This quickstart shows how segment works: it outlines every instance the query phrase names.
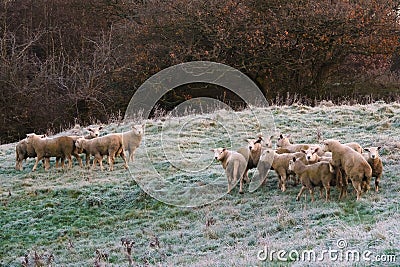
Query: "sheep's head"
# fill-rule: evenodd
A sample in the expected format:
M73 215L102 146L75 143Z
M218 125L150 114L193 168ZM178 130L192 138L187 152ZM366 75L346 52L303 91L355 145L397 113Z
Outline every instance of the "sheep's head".
M36 138L38 138L43 139L41 138L46 138L47 136L46 134L42 135L38 135L34 133L29 133L31 134L26 134L27 138L26 136L26 142L27 144L31 143L32 140Z
M290 171L294 171L295 165L298 160L299 162L299 158L293 157L289 162L288 170Z
M268 161L272 163L273 160L275 155L275 151L272 149L268 148L266 149L262 152L262 153L260 157L260 161Z
M264 138L263 140L262 136L258 135L259 136L255 139L248 139L244 140L248 143L248 147L250 151L256 151L257 149L261 149L263 142L264 144Z
M340 142L336 140L332 139L327 139L322 142L322 150L325 152L331 152L332 147L338 144L340 144Z
M272 148L272 140L274 137L273 135L267 138L264 138L262 133L259 133L257 136L258 139L255 140L259 140L262 146L268 148Z
M291 144L289 140L289 137L292 135L287 135L285 138L281 133L277 141L277 146L279 147L283 147L287 146Z
M143 133L143 125L133 125L132 127L132 131L137 135L142 135Z
M212 152L214 152L214 156L216 160L222 161L225 157L227 152L227 149L225 148L217 148L215 149L211 149Z
M372 147L364 148L364 150L368 152L368 156L370 159L374 159L379 158L379 150L382 148L379 146L377 147Z
M264 139L263 142L264 142L264 146L267 148L272 148L272 140L274 137L275 136L271 136L267 139Z
M306 150L301 150L305 155L305 157L307 161L316 161L317 159L317 152L319 151L319 147L313 147L315 148L310 148Z
M87 129L89 132L89 134L91 138L95 138L100 136L100 132L103 128L101 125L100 127L92 128L87 128Z

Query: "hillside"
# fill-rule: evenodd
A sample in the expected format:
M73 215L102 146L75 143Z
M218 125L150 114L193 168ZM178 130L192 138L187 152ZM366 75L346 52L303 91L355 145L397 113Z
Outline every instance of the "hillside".
M82 169L75 163L73 170L56 170L52 167L47 173L40 167L32 174L33 159L28 159L22 171L15 171L15 144L0 145L0 223L2 227L0 234L0 266L20 266L25 256L30 265L34 266L36 252L36 261L52 261L54 266L92 266L97 262L106 262L108 266L129 266L126 240L133 240L131 256L134 266L279 266L288 264L277 259L261 261L257 258L262 249L294 251L312 250L319 253L330 248L338 249L338 240L345 243L343 250L369 251L374 255L396 255L395 262L389 263L360 261L358 266L398 266L400 262L399 194L400 190L400 104L387 104L379 102L370 105L338 106L324 105L312 107L298 105L278 106L233 112L222 110L210 114L163 118L146 122L145 141L135 155L135 162L130 165L129 172L123 169L121 159L117 159L114 172ZM221 165L213 160L213 155L208 149L221 146L239 147L245 145L244 139L260 131L266 135L290 132L295 142L316 142L317 130L326 138L336 138L344 142L356 141L365 146L382 146L381 154L384 164L384 173L379 194L371 191L363 195L361 201L357 202L350 186L348 197L338 202L338 189L331 190L331 202L325 203L316 191L316 201L312 204L306 192L298 203L294 200L301 186L294 187L289 181L288 190L283 193L277 189L277 175L271 170L266 185L249 194L247 184L241 196L236 187L229 195L225 195L225 179ZM332 260L326 255L323 260L307 261L291 261L290 266L325 266L331 264L354 266L358 262L342 259ZM128 130L129 124L112 124L106 127L108 133Z

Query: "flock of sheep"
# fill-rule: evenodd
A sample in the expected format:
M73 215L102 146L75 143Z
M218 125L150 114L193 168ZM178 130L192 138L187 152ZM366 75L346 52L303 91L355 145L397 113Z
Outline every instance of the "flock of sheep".
M22 171L22 161L30 157L36 159L32 171L36 170L38 163L42 160L46 171L50 166L50 157L56 157L56 169L61 159L61 166L64 167L64 160L68 159L68 167L72 168L72 155L76 158L80 166L83 167L81 154L86 154L86 166L89 166L91 156L94 156L93 163L93 168L99 163L101 170L103 170L103 165L102 163L104 155L108 157L109 170L113 170L113 165L116 157L120 156L124 162L124 167L127 168L127 162L134 159L134 152L141 142L143 133L143 125L133 125L131 130L123 133L112 133L99 137L102 127L92 128L88 128L89 134L85 136L71 136L47 137L46 135L28 134L26 138L17 143L16 148L16 163L15 168ZM125 150L129 153L128 160L125 155Z
M216 160L220 161L226 173L228 181L228 192L232 191L232 185L239 181L240 187L239 192L243 194L243 181L250 181L247 175L248 169L257 168L261 180L264 184L269 170L274 170L278 176L280 189L285 192L287 178L294 176L295 184L299 182L303 185L295 200L299 200L304 190L308 189L314 202L314 187L320 187L320 194L322 198L322 189L326 191L326 201L330 200L330 186L336 186L340 191L339 200L346 195L348 183L353 185L358 201L362 193L369 190L372 177L375 177L375 191L378 192L383 169L382 161L379 155L380 147L369 147L363 148L356 142L341 144L338 140L328 139L319 144L291 144L288 137L281 134L277 141L277 150L272 149L272 137L265 139L260 135L254 139L247 139L248 145L235 151L224 148L212 149Z
M247 139L248 145L235 151L224 148L212 149L216 160L220 161L226 173L228 181L228 193L238 180L240 185L239 193L243 193L243 181L249 182L248 171L256 167L261 180L264 184L269 170L274 170L278 176L280 189L285 192L287 179L293 177L296 184L299 182L303 185L296 199L299 200L304 190L309 189L312 201L314 201L313 189L320 186L320 194L322 198L322 189L326 191L326 201L330 200L330 188L335 185L340 191L339 200L346 195L348 183L353 185L358 201L362 193L369 190L372 177L375 177L375 190L378 191L383 169L382 161L379 155L379 147L369 147L363 148L356 142L341 144L338 140L328 139L319 144L291 144L288 137L281 134L277 141L277 149L272 149L272 136L265 139L260 135L253 139ZM103 157L108 156L109 170L113 170L113 165L116 157L120 156L124 162L124 167L127 168L127 162L134 160L134 154L142 139L143 125L133 125L131 130L123 133L112 133L100 137L101 127L86 129L90 132L85 136L70 135L49 138L45 135L27 134L26 138L16 144L16 170L23 170L22 161L30 157L36 159L32 171L36 171L38 163L42 160L45 170L49 169L51 156L56 158L55 166L58 168L60 160L62 168L66 159L68 160L68 167L72 168L72 155L76 158L80 166L83 167L81 154L86 154L86 166L90 166L90 157L94 157L92 167L94 169L98 162L103 171ZM125 151L129 152L129 158L125 157Z

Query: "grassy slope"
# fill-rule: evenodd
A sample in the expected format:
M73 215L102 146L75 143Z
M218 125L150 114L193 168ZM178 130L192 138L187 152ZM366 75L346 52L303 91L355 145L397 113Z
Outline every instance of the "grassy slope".
M308 196L299 202L294 201L300 187L289 186L287 192L283 193L277 190L277 179L274 172L270 172L267 185L252 193L238 194L237 190L217 201L205 206L194 208L181 208L167 205L152 198L144 192L122 167L120 159L113 172L88 171L75 166L73 170L44 172L42 168L32 174L33 159L28 160L23 172L14 171L14 144L0 146L0 223L2 227L0 234L0 266L20 266L21 257L28 253L53 253L56 266L88 266L94 263L96 249L108 253L108 266L129 266L120 239L127 236L135 241L132 256L136 265L189 266L214 266L279 265L279 262L258 262L256 253L265 246L274 249L298 250L313 249L320 251L329 247L335 248L337 239L344 238L351 249L369 250L377 254L389 253L398 255L396 265L400 264L399 219L400 161L400 105L379 103L366 106L306 107L302 106L276 107L254 110L264 132L276 128L277 132L290 133L296 142L315 142L316 131L321 130L326 138L334 137L344 141L357 141L364 145L382 145L385 172L380 193L370 192L357 204L351 192L345 201L337 201L338 191L333 189L331 202L326 203L317 198L316 203L311 203ZM149 147L148 154L153 160L154 167L174 183L214 183L223 168L217 163L209 164L212 156L198 159L200 167L209 166L205 171L185 175L176 170L156 148L160 145L159 127L166 122L148 122L145 129ZM163 138L170 138L165 146L166 153L172 152L181 119L170 119L168 126L164 128ZM131 169L137 179L148 180L157 188L157 180L146 176L147 166L141 164L146 152L141 148L136 155L136 168ZM222 130L211 123L205 135L216 137ZM204 132L187 138L204 146ZM199 148L189 141L186 156L195 155ZM227 130L236 129L236 119L223 121ZM256 132L260 125L251 120L246 127ZM108 131L120 131L127 128L109 124ZM243 119L250 116L249 110L235 114ZM179 191L161 192L164 197L173 197ZM155 249L150 246L157 236L161 246ZM214 145L224 145L226 141L212 139ZM271 125L270 114L274 116L275 126ZM236 134L238 138L245 134L238 129ZM213 116L224 117L222 110ZM306 263L296 262L297 267ZM186 162L186 166L190 169L190 162ZM326 261L320 265L330 264Z

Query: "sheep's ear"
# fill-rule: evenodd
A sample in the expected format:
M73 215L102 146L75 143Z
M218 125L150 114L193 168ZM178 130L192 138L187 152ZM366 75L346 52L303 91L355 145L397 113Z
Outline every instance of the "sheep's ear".
M307 154L307 152L303 149L301 149L301 152L305 154Z
M215 149L210 149L211 152L215 152Z
M318 147L317 148L316 147L314 151L313 154L319 151L319 147Z
M222 152L226 151L226 148L224 148L223 147Z
M281 133L279 138L282 139L284 138L282 134Z
M293 157L293 162L296 162L296 157Z
M274 137L272 134L269 139L270 140L272 140Z
M101 130L105 127L101 126L97 129L100 130Z
M370 149L368 148L364 148L365 151L370 152Z
M87 128L88 131L93 132L95 131L91 128Z
M379 146L378 145L377 150L379 150L383 147Z

